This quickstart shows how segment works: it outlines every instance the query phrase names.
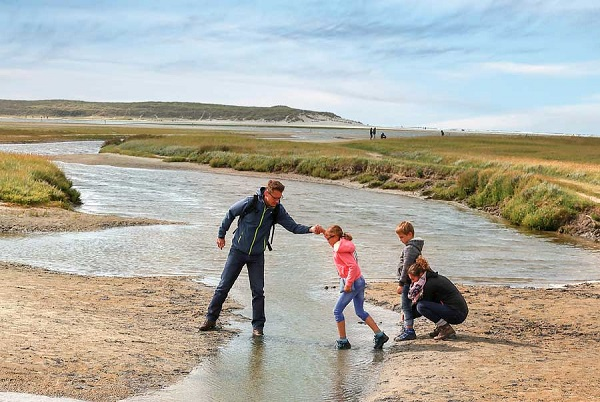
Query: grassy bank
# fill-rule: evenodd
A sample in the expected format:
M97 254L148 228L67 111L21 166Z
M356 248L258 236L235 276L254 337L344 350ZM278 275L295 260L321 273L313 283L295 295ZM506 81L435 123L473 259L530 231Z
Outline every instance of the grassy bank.
M232 133L205 133L155 138L130 138L126 141L106 144L102 151L141 156L160 156L169 161L186 161L207 164L214 167L228 167L238 170L293 173L322 178L355 180L370 187L414 191L436 199L453 200L498 214L516 225L538 230L559 231L582 214L587 215L596 226L600 220L600 138L536 136L485 136L427 137L327 143L301 143L284 141L262 140Z
M36 206L58 206L67 208L80 203L80 195L78 191L72 188L72 184L58 167L43 157L24 155L17 155L0 152L0 202L12 203L21 205Z

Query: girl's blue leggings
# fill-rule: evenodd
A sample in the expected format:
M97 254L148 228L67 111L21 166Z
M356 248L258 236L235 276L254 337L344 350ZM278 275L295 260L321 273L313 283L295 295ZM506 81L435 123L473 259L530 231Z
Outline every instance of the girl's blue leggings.
M343 313L343 311L350 302L353 301L356 314L359 317L364 321L370 316L364 309L365 294L364 294L366 283L362 276L353 283L352 291L348 293L344 292L342 287L340 295L333 311L336 322L341 322L345 320Z

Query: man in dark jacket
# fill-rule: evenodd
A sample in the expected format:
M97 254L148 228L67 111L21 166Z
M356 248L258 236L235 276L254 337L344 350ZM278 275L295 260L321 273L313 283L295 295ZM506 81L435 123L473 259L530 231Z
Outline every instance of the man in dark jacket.
M225 216L218 231L217 245L221 250L225 245L225 236L235 218L239 217L238 226L234 233L230 250L220 281L210 302L204 323L200 327L200 331L216 330L216 323L228 294L238 277L244 265L247 267L252 295L252 307L253 311L252 322L254 336L262 336L264 324L266 320L264 308L264 251L266 247L270 247L268 237L272 227L276 222L292 233L299 234L311 233L322 234L324 230L321 225L307 226L296 223L280 203L285 186L280 181L270 180L266 187L262 187L258 190L256 195L244 198L232 205Z

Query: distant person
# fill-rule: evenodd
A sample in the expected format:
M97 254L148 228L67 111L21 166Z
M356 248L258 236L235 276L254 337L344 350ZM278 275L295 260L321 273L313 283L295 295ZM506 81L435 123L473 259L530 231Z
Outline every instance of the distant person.
M383 345L390 339L378 326L373 319L364 309L365 291L366 283L359 266L355 245L352 241L352 236L348 233L344 233L340 226L335 225L328 228L324 233L325 238L333 249L333 259L340 278L340 295L334 309L334 317L338 327L339 338L336 342L336 349L350 349L351 345L346 335L345 318L342 312L350 302L353 301L355 312L371 329L374 333L374 349L382 349Z
M444 136L444 132L445 131L441 130L441 136Z
M420 255L416 261L408 270L408 274L412 282L409 293L412 303L414 318L424 316L435 324L435 328L429 335L436 340L445 340L457 337L456 333L450 324L460 324L466 320L468 313L468 306L463 296L453 283L447 278L431 270L427 261Z
M421 254L424 246L424 240L419 238L415 238L415 232L413 224L408 221L402 221L397 226L395 232L402 244L404 245L397 268L399 284L396 292L401 295L401 307L403 319L403 332L394 338L395 341L404 341L413 340L417 338L414 328L414 320L411 300L409 299L408 294L410 289L411 281L408 275L408 268L415 263L417 259Z
M381 139L383 139L387 138L384 132L382 132L381 135Z
M376 135L377 131L376 127L373 127L373 139L376 139Z
M371 126L370 131L370 140L372 140L374 138L373 129Z
M271 248L268 237L276 222L289 231L296 234L314 233L321 234L324 230L321 225L307 226L296 223L280 202L283 196L284 186L281 182L274 180L269 180L266 187L261 187L254 196L245 197L234 204L230 207L219 228L216 243L221 250L225 245L225 236L235 218L238 217L238 224L221 278L209 305L205 320L199 329L205 331L216 329L216 322L220 315L222 306L239 275L246 264L252 295L252 316L253 336L262 336L266 319L264 305L264 251L266 247Z

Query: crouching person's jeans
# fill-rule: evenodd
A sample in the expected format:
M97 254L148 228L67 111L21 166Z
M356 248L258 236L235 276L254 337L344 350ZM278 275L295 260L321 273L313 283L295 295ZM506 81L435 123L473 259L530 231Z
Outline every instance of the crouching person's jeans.
M428 301L419 301L416 305L416 311L413 307L413 312L415 317L423 316L435 323L439 322L442 319L451 324L459 324L465 321L467 315L461 311L455 310L445 305L439 303Z

